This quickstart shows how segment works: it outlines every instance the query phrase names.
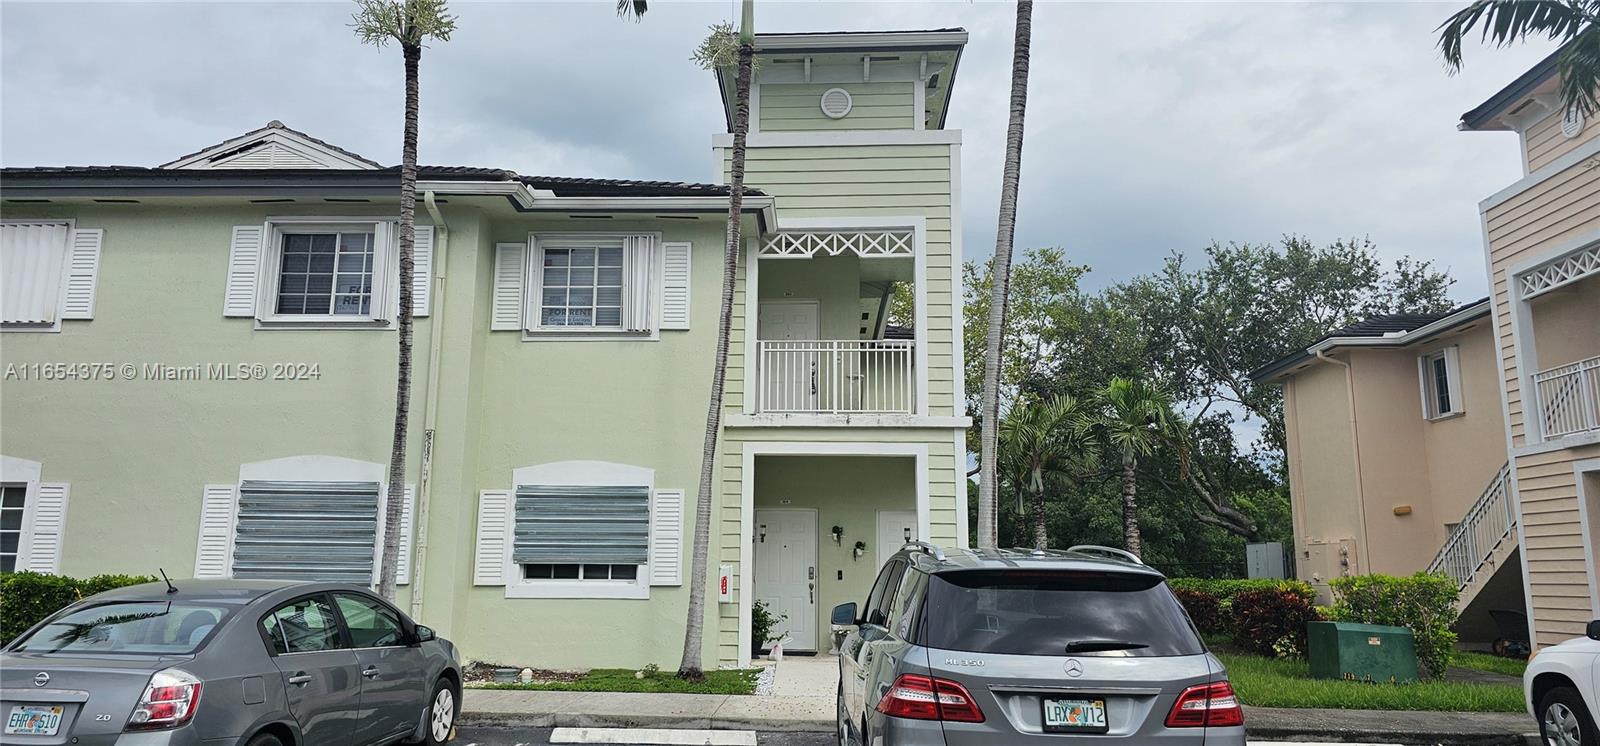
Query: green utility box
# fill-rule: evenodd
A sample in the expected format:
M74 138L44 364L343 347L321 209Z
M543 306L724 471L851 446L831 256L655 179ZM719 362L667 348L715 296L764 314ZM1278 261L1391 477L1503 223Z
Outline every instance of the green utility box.
M1393 683L1408 683L1420 680L1412 631L1402 627L1336 622L1310 622L1308 626L1308 652L1310 674L1314 678Z

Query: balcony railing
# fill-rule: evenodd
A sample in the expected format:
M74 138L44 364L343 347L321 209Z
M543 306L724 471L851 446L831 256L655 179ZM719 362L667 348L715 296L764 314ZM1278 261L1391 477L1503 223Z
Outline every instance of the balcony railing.
M1508 496L1509 463L1498 471L1482 494L1452 531L1428 567L1429 572L1444 572L1457 582L1459 589L1463 589L1475 580L1479 572L1493 557L1500 544L1514 536L1516 525L1514 507Z
M1551 438L1596 430L1600 430L1600 356L1587 359L1539 372L1533 376L1538 416L1545 436Z
M761 340L759 344L759 410L771 413L914 413L916 404L914 365L914 342L910 340Z

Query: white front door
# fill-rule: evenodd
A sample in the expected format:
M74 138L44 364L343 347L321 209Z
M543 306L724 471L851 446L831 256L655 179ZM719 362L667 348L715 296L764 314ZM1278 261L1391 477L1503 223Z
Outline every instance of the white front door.
M917 513L913 510L905 511L877 511L877 559L879 569L910 540L920 540L917 528Z
M755 597L766 604L769 611L782 619L773 630L774 637L790 636L784 650L813 651L817 650L816 621L816 513L812 510L784 509L756 510L755 562Z
M816 411L821 375L822 355L814 343L819 335L819 312L817 301L802 300L798 301L764 301L759 305L757 339L774 344L764 344L760 361L761 405L762 411Z

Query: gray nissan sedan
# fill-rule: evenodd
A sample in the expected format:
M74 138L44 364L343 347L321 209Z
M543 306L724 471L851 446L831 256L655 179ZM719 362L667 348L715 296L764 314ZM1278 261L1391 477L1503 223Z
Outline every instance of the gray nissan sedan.
M461 674L454 646L365 589L345 584L234 580L183 580L134 586L98 594L58 612L14 640L0 654L0 713L4 744L50 746L370 746L398 741L436 745L449 740L459 711Z

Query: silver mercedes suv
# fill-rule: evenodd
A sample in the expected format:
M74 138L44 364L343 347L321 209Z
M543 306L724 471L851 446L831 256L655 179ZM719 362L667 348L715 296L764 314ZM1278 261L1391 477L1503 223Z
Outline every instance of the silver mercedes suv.
M831 612L841 669L838 697L838 737L841 744L981 746L1004 744L1090 745L1110 737L1132 737L1137 743L1244 745L1243 715L1221 662L1210 654L1162 575L1124 550L1080 545L1064 551L1006 550L944 550L921 542L907 545L883 567L863 607L847 602Z

